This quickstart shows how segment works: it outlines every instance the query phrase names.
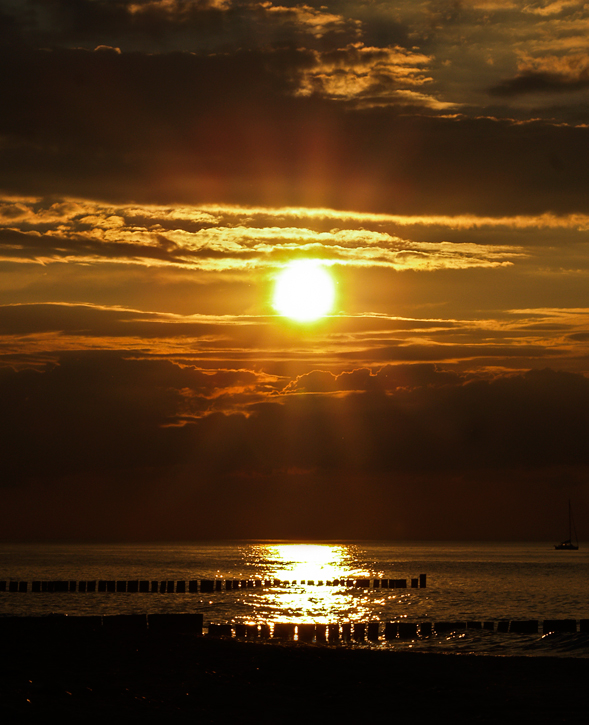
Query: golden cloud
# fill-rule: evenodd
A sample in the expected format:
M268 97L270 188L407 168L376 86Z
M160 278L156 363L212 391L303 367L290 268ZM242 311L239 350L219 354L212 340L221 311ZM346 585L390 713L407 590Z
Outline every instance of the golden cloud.
M437 243L403 238L387 231L362 228L345 228L346 220L367 222L385 219L399 223L402 218L379 215L359 215L313 210L258 210L234 208L176 209L149 207L109 207L87 202L63 202L47 206L37 203L12 201L0 206L0 256L14 261L95 263L103 262L157 266L176 266L209 271L275 269L295 257L314 256L329 264L363 267L389 267L396 270L426 270L505 266L525 253L515 245L495 245L442 241ZM341 226L325 232L315 229L305 223L322 216L338 221ZM282 217L283 222L298 216L299 225L259 225L259 221ZM411 225L425 220L411 218ZM475 227L475 219L470 219L468 223Z

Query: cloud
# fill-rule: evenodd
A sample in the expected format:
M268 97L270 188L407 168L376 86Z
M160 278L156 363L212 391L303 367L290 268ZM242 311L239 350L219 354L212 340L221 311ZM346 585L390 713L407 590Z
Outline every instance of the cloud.
M166 360L131 359L123 353L67 353L35 370L0 368L0 395L3 401L0 441L3 471L0 498L7 520L3 535L10 538L60 538L136 540L251 536L345 537L370 535L472 537L472 506L484 508L485 535L510 537L522 531L519 516L516 529L505 524L504 502L552 501L564 491L582 495L589 465L586 441L589 430L589 381L585 376L544 369L521 374L464 374L436 365L401 365L370 368L350 367L337 373L320 370L280 381L246 368L207 370ZM537 523L525 532L532 538L550 534ZM421 523L406 529L400 524L413 518Z
M589 86L589 57L585 54L573 54L565 56L526 57L520 61L517 76L507 79L490 89L491 94L499 96L519 95L529 93L557 93L581 91Z
M589 465L585 443L589 428L589 381L582 376L545 370L488 379L471 379L427 365L386 367L375 373L355 369L336 376L335 387L352 391L341 398L327 382L328 374L316 372L298 381L279 402L266 402L259 396L237 413L226 416L214 406L222 395L242 399L244 389L254 389L264 381L247 370L206 371L175 365L168 361L126 360L117 355L67 355L41 372L1 370L0 383L4 412L0 426L5 480L50 479L55 476L102 474L115 471L188 465L196 471L266 475L271 471L304 470L425 473L530 467L539 468L568 465ZM293 394L307 385L315 385L324 395Z
M444 241L437 243L404 239L387 232L367 229L335 229L320 231L303 225L256 227L252 219L256 214L246 209L216 210L124 207L110 207L88 202L54 203L22 202L0 202L0 256L5 260L48 264L54 262L95 264L118 261L125 264L172 266L213 271L278 268L298 256L313 256L331 264L418 270L488 268L509 265L524 253L516 247ZM234 216L249 217L248 223L230 218ZM341 214L340 221L345 223L347 215ZM312 220L313 211L305 212Z
M556 1L543 4L533 3L535 4L528 4L523 7L522 12L536 14L542 16L549 16L561 14L564 11L571 9L577 10L583 8L583 3L578 0L556 0Z
M49 5L35 0L30 0L31 13L16 6L11 9L10 18L21 34L22 41L42 47L62 46L92 48L98 45L119 47L125 52L140 50L151 52L184 51L188 52L226 50L232 42L244 48L284 42L317 41L324 43L332 36L356 37L360 29L360 22L352 17L332 12L325 8L302 3L283 6L269 2L242 2L238 0L153 0L137 2L123 0L115 3L102 0L78 0L74 3L55 0Z
M436 365L427 363L408 365L403 364L385 366L375 371L367 368L362 368L337 374L327 371L315 370L309 373L299 376L285 387L283 392L306 393L369 392L381 392L407 390L425 387L455 384L461 384L468 379L454 372L439 370Z
M487 375L490 370L520 370L544 365L547 359L554 359L562 369L583 369L588 354L585 337L589 314L587 309L548 309L514 310L494 318L463 319L407 318L370 314L333 316L319 323L312 329L299 329L275 314L259 315L237 314L231 315L175 314L87 304L33 303L0 305L0 362L15 369L44 369L48 362L56 362L61 355L95 351L127 355L131 359L165 359L178 365L218 371L225 368L250 369L255 360L258 385L243 391L238 407L240 411L256 397L303 391L337 393L356 390L388 390L391 385L413 385L395 378L406 369L400 364L388 369L386 363L441 363L452 366L455 374ZM217 396L216 409L235 412L236 398ZM410 368L413 376L434 370L428 365ZM439 381L448 376L437 373L431 378ZM349 366L360 373L350 374Z
M324 51L286 47L208 55L183 53L97 52L78 49L26 50L1 54L0 92L5 102L0 127L4 139L0 154L0 186L8 196L84 197L144 203L232 204L270 207L305 206L402 215L460 215L501 216L585 213L586 183L583 160L575 150L585 145L588 129L537 121L524 124L490 119L421 115L430 100L410 94L424 94L414 72L418 52L350 46L341 57ZM386 100L385 107L353 108L321 91L308 96L297 95L306 74L314 74L330 58L332 70L367 80L366 89L349 90L356 100L376 98L390 86L400 98ZM384 63L396 77L392 86L373 84L378 63Z
M456 105L441 101L430 95L425 94L420 90L432 81L424 67L432 61L430 57L398 47L366 47L361 41L344 47L324 52L314 51L314 64L302 71L297 95L304 96L318 95L332 100L352 102L359 107L366 107L388 105L405 105L430 107L438 110L452 108Z

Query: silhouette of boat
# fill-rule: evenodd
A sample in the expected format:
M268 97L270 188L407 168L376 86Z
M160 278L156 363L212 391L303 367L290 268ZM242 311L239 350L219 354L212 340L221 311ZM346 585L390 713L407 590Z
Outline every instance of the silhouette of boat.
M578 550L578 539L576 531L572 514L571 504L569 499L568 503L569 513L569 538L565 540L560 543L555 545L555 550L563 550L574 551ZM573 534L574 536L574 544L573 541Z

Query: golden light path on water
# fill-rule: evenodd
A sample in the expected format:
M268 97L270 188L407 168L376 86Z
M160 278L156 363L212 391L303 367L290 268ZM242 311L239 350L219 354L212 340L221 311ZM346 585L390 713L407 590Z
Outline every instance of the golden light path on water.
M248 598L254 612L250 622L279 622L327 624L335 622L378 620L383 610L397 600L400 604L411 595L408 590L378 590L347 587L344 582L348 579L381 577L383 573L372 568L360 567L354 555L354 547L349 545L321 544L259 544L250 549L250 564L258 571L263 571L263 576L287 582L289 586L275 587L270 591L252 591ZM335 581L342 582L334 586ZM408 616L402 613L401 618Z

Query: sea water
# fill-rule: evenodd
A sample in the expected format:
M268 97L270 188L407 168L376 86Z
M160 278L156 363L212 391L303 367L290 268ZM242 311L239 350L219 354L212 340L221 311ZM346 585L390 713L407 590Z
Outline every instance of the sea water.
M0 615L41 616L56 613L73 615L202 612L205 623L301 623L478 621L569 619L589 619L589 546L582 544L577 552L555 551L552 543L441 543L341 542L312 544L244 541L189 544L54 545L0 544L0 579L29 581L28 593L0 592ZM365 645L403 649L504 654L536 654L589 657L589 634L517 635L468 629L444 635ZM198 579L280 580L281 585L217 591L210 593L32 593L30 583L34 580L165 580L186 581ZM408 579L408 589L356 588L327 582L361 579ZM425 573L427 580L426 588L410 588L410 581Z

